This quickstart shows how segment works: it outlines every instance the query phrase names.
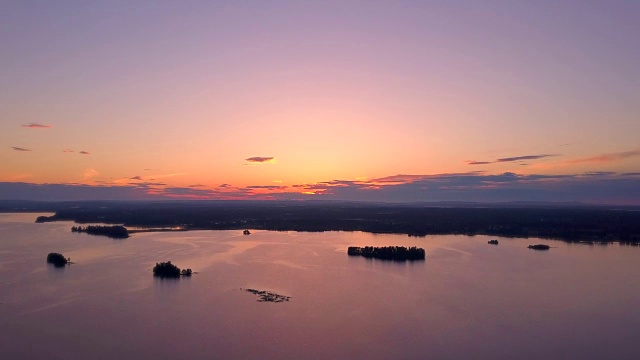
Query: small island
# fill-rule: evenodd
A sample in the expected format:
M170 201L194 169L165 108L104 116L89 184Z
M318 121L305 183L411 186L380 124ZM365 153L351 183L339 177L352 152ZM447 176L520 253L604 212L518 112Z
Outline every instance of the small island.
M177 278L181 276L186 276L190 277L193 273L191 269L181 269L175 265L171 263L171 260L166 262L161 262L156 264L153 269L153 273L154 277L169 278Z
M241 289L258 296L258 302L273 302L277 303L284 302L288 302L290 299L290 297L272 292L262 290L258 290L249 288L250 289Z
M47 256L47 263L53 264L56 267L63 267L69 263L70 263L69 259L65 258L62 254L58 253L49 253Z
M348 247L348 256L362 256L366 258L372 258L384 260L403 261L407 261L424 260L426 255L424 248L411 247L407 248L398 246L378 247L367 246L365 247Z
M500 244L499 243L497 239L491 239L493 240L489 240L488 243L489 244L496 245Z
M248 230L244 230L243 233L243 235L249 235L252 233Z
M117 226L108 226L92 225L87 226L73 226L71 229L72 232L79 233L86 233L92 235L97 235L106 236L111 238L115 238L119 239L128 238L129 236L128 230L123 226L115 225Z
M549 250L550 248L550 246L549 245L541 244L538 244L534 245L530 245L529 244L528 249L541 250Z

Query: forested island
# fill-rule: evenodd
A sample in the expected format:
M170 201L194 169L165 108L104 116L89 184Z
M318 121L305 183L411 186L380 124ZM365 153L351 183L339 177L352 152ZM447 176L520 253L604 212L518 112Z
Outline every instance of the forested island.
M549 250L550 248L550 246L545 244L537 244L535 245L530 245L529 244L528 249L539 250Z
M87 226L74 226L71 228L71 232L80 233L86 233L92 235L97 235L106 236L112 238L116 238L120 239L129 237L129 233L127 229L123 226L108 226L92 225Z
M191 269L181 269L175 265L171 263L171 261L156 263L153 269L153 274L155 277L168 278L177 278L181 276L185 276L190 277L193 273Z
M347 252L349 256L361 256L367 258L372 258L384 260L403 261L407 261L424 260L426 255L424 248L410 247L408 248L399 246L377 247L367 246L365 247L349 247Z
M49 253L46 260L48 264L49 263L52 264L56 267L63 267L69 263L69 259L65 258L62 254L58 253Z
M531 237L556 239L571 242L618 242L624 244L640 244L640 207L613 207L566 204L561 205L520 203L490 204L457 203L431 204L397 204L329 202L235 201L192 201L188 202L103 202L29 203L13 204L0 210L20 209L20 211L56 211L54 216L38 217L38 222L53 221L74 221L78 223L102 223L154 228L179 228L183 230L238 230L247 229L285 231L361 231L375 233L390 233L414 236L460 234L526 238Z

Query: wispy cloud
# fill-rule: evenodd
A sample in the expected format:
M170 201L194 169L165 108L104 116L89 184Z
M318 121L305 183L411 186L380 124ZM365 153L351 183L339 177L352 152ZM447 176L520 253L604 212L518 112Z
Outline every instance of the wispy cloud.
M29 152L33 150L25 148L17 147L11 147L13 150L23 152Z
M455 176L476 176L481 175L485 173L484 171L469 171L471 172L457 173L440 174L422 175L410 175L402 174L373 179L369 181L364 181L358 182L362 184L366 183L383 185L402 184L410 183L422 180L433 179L443 179Z
M90 153L86 151L80 151L79 154L85 155L89 155Z
M276 159L273 157L265 157L255 156L257 157L252 157L245 159L247 162L252 163L265 163L274 162L272 161Z
M93 169L86 169L84 182L73 184L33 184L0 182L0 198L10 199L85 200L120 199L126 200L137 199L158 200L170 198L189 199L246 199L296 200L311 199L388 202L422 202L445 201L487 202L522 201L579 202L640 205L640 177L638 173L619 174L605 171L595 171L586 173L555 175L505 173L492 175L481 173L414 175L399 175L367 181L349 180L334 180L310 184L299 184L287 186L253 185L239 188L225 183L212 189L198 186L176 187L160 182L129 182L124 184L98 185L99 179L92 179L99 174ZM90 178L92 186L86 185Z
M489 202L517 201L582 202L618 204L640 204L640 179L632 173L628 174L620 174L604 171L596 171L588 173L555 175L532 174L528 175L518 174L509 172L496 175L478 173L426 175L396 175L367 182L339 181L307 185L302 183L291 187L296 190L297 194L291 192L273 195L277 198L295 199L307 194L316 198L330 200L378 201L400 202L433 201L456 201Z
M534 160L548 157L557 156L560 154L542 154L540 155L529 155L513 157L503 158L497 160L496 162L509 162L525 160Z
M191 173L170 173L172 174L167 174L153 175L154 177L154 179L167 178L179 176L185 175L189 175Z
M258 189L275 190L279 190L288 188L286 186L270 185L255 185L253 186L247 186L246 189Z
M134 176L129 178L131 180L142 180L142 177L140 176Z
M569 161L571 163L603 163L610 162L627 159L628 158L636 157L640 156L640 149L636 150L623 152L609 153L591 157L577 159Z
M130 183L133 185L144 188L158 187L162 187L167 186L167 184L162 182L143 182L141 183Z
M584 175L587 176L608 176L617 174L615 172L605 171L594 171L592 172L585 172Z
M52 126L47 124L43 124L31 122L32 123L20 125L22 126L22 127L34 129L40 129L51 128Z
M99 172L96 170L92 168L89 168L85 170L83 174L83 178L82 180L83 182L91 179L99 175Z
M65 149L61 152L66 153L73 153L76 151L69 149Z
M540 154L536 155L528 155L512 157L500 158L494 161L479 161L471 160L465 161L469 165L483 165L497 163L510 162L514 162L526 160L536 160L549 157L558 156L561 154Z

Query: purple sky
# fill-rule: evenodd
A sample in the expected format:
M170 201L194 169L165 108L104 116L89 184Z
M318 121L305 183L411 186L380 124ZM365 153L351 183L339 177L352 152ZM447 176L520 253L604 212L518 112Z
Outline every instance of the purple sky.
M0 183L0 198L143 198L319 198L391 201L485 200L490 201L525 200L640 203L637 186L640 169L640 1L101 1L4 1L0 3ZM379 184L378 179L407 174L403 182ZM510 181L494 182L507 174L515 174Z

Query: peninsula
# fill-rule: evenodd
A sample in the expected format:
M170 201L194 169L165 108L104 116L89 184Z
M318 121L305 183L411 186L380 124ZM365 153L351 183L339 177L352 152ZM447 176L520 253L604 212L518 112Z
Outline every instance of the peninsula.
M71 232L80 233L86 233L92 235L98 235L121 239L130 237L128 231L124 226L108 226L90 225L88 226L74 226L71 228Z

